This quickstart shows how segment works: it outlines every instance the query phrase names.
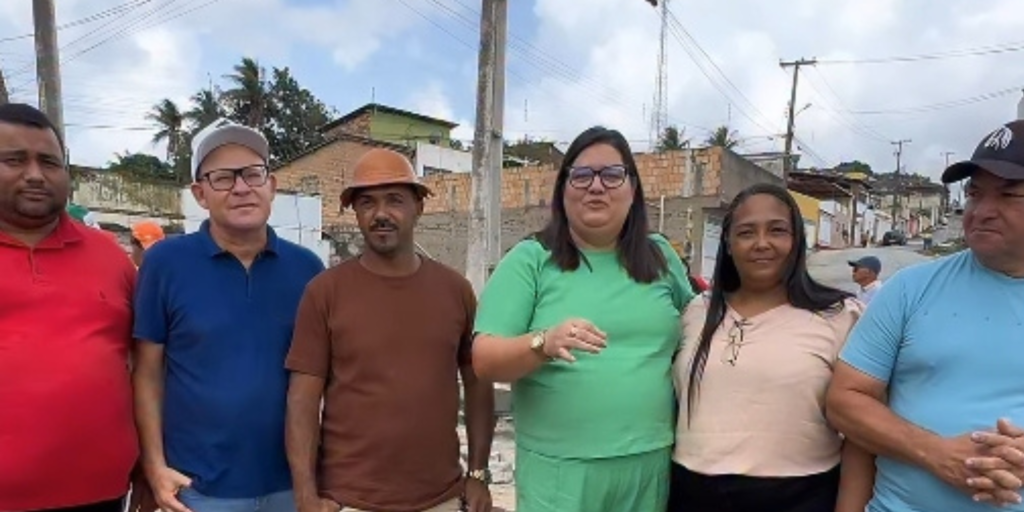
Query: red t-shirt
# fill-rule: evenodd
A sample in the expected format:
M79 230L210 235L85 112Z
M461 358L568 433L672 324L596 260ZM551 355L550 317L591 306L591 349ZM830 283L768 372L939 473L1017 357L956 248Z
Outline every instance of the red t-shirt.
M136 272L125 252L99 231L74 222L65 214L54 231L33 249L0 231L0 510L30 510L81 505L114 499L126 493L131 470L139 453L132 413L132 394L128 364L131 344L132 300Z

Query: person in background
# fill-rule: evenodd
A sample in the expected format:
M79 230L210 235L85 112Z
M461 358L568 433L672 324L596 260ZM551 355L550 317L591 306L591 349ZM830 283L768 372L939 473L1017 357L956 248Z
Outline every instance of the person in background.
M1004 505L1003 510L1024 511L1020 491L1024 469L1024 432L1014 425L1024 425L1024 351L1022 345L1024 326L1024 121L1012 121L986 135L977 146L970 160L950 165L941 176L945 185L967 180L964 190L967 199L962 221L967 250L901 270L886 282L852 333L830 387L826 412L842 433L878 455L874 497L868 509L872 512L942 511L977 512L997 510L991 502Z
M70 187L64 143L54 126L41 111L24 104L0 105L0 292L0 510L7 512L42 510L74 512L121 512L138 455L129 370L131 343L132 298L136 273L125 253L106 240L102 232L74 221L65 210ZM133 501L145 498L148 488L140 477L133 486ZM156 504L132 502L129 511L153 512Z
M298 304L306 284L324 268L322 262L312 251L278 237L268 223L277 183L267 168L268 142L259 131L220 119L201 131L193 141L191 193L209 215L197 232L165 240L148 249L140 271L136 302L135 332L138 358L134 373L136 419L139 426L143 463L161 509L165 512L288 512L296 510L284 444L284 424L288 375L283 365L290 343Z
M131 229L131 257L134 264L138 267L142 264L145 252L155 243L165 238L164 231L160 225L152 221L141 221L133 225Z
M83 206L74 203L68 202L66 209L69 216L73 219L91 228L100 229L100 227L95 214Z
M669 464L675 410L670 369L679 341L679 312L693 297L681 259L665 237L650 233L640 176L627 140L618 131L596 126L581 133L569 147L555 180L550 219L545 229L515 245L499 263L485 286L477 315L472 361L480 378L513 383L513 413L516 426L516 511L521 512L581 512L664 511L667 504Z
M680 411L677 423L669 512L862 512L871 494L872 458L865 451L844 441L824 418L824 395L832 375L832 365L863 308L850 294L816 283L807 272L804 224L796 202L784 188L763 184L744 189L731 203L725 215L710 296L692 300L683 317L683 346L673 366Z
M353 208L364 240L365 251L322 274L310 283L300 305L292 347L286 365L292 372L288 403L287 446L300 512L374 511L489 512L491 508L489 458L494 427L494 385L475 377L470 360L476 298L466 277L416 252L413 233L430 190L418 182L411 162L401 154L387 149L372 149L355 164L354 181L341 193L342 206ZM468 471L463 475L457 431L460 374L464 390L468 448Z
M876 256L866 256L857 260L849 261L849 266L852 267L852 279L859 287L856 295L857 299L866 305L870 304L871 300L882 286L882 282L879 278L882 269L881 262Z

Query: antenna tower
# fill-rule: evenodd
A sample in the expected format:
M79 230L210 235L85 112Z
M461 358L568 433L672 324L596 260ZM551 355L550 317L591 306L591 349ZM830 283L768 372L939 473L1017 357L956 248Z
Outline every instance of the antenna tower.
M667 89L667 52L668 18L669 12L668 8L669 0L661 0L659 4L661 19L660 35L654 103L651 112L651 145L657 144L668 124L667 101L666 97Z

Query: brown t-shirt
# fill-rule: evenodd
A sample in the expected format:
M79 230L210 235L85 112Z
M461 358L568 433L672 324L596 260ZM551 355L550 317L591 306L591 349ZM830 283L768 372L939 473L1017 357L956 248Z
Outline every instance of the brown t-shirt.
M299 307L291 349L286 361L287 369L327 379L318 470L320 493L344 505L372 511L403 512L421 511L457 497L462 491L462 470L457 429L459 404L458 367L469 363L476 300L469 282L455 271L425 257L419 269L411 276L395 278L375 275L353 258L317 276L308 286Z

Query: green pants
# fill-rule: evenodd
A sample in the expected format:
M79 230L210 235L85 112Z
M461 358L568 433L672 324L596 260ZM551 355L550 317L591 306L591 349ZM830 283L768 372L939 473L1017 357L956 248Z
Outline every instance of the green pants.
M662 512L666 510L669 489L671 448L666 448L634 455L601 459L562 459L549 457L517 447L515 475L517 512Z

